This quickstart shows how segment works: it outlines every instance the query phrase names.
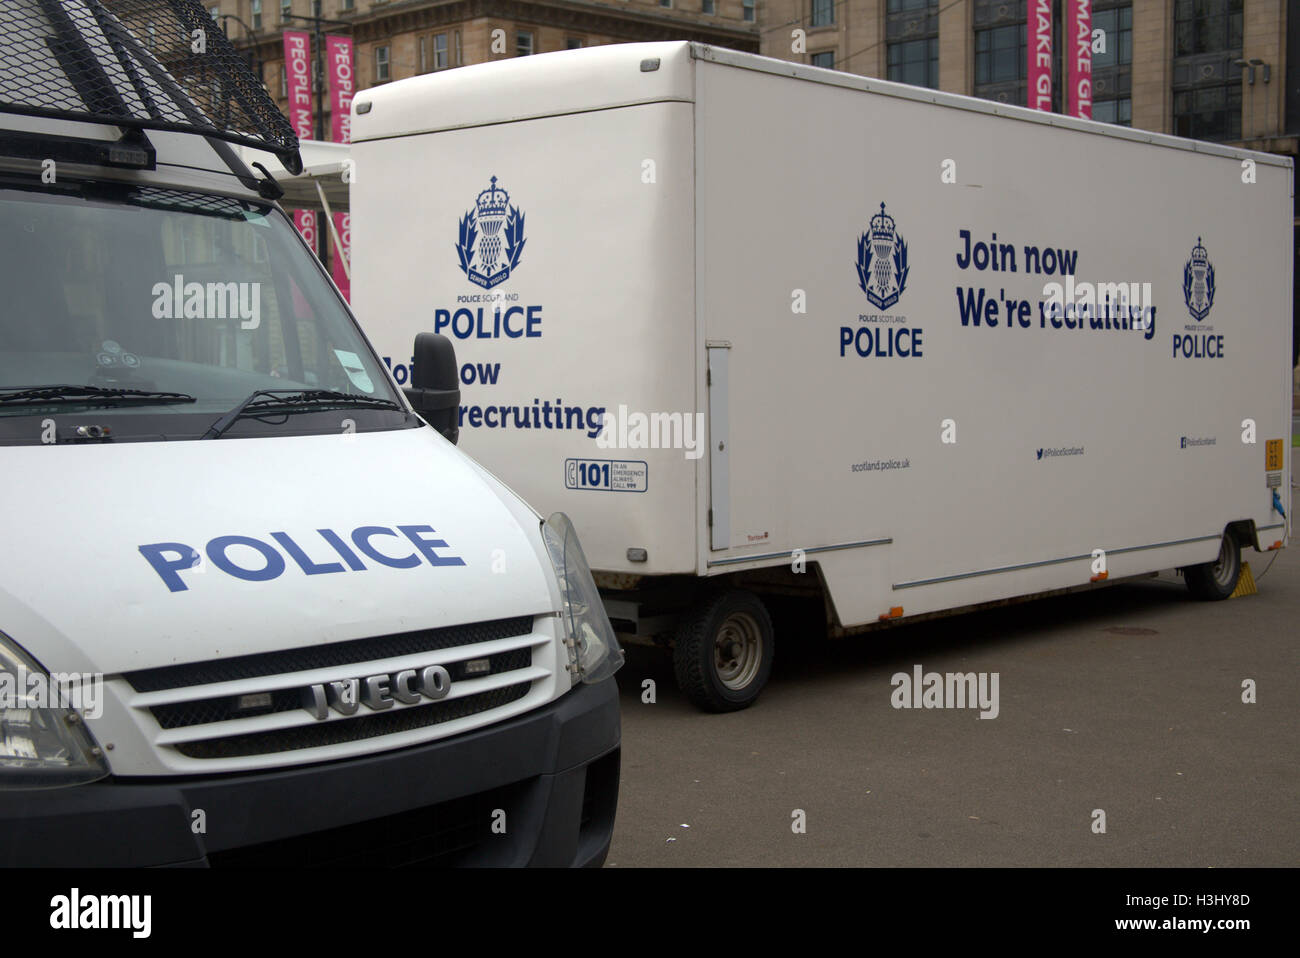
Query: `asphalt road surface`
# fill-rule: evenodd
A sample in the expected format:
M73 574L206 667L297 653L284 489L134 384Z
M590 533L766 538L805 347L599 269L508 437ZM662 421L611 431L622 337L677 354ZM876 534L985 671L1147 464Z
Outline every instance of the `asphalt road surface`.
M1269 554L1243 552L1259 582L1259 595L1212 603L1196 602L1173 573L1093 591L830 642L805 636L779 644L772 680L755 706L737 714L698 713L677 691L666 654L632 647L622 671L623 757L619 812L607 867L686 866L1295 866L1300 863L1300 651L1300 548ZM973 709L893 709L891 676L920 664L926 671L999 673L999 715L982 721ZM642 703L644 679L655 681L656 703ZM1255 682L1257 702L1243 704L1243 681ZM796 833L800 810L806 831Z

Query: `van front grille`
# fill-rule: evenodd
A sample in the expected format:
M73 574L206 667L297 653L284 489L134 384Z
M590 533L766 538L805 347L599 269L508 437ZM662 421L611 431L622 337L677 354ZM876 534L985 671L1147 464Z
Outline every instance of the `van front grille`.
M240 696L228 696L155 706L150 710L162 728L170 729L288 711L305 707L300 689L280 689L269 693L269 701L264 705L241 707ZM527 668L531 663L530 651L525 648L486 657L488 664L486 670L479 669L471 676L465 661L451 663L447 667L453 683L467 679Z
M529 691L532 683L524 682L486 692L394 711L376 712L350 719L187 743L177 746L180 752L189 757L203 759L233 758L340 744L422 728L501 707L521 698Z
M171 752L173 767L187 759L213 762L211 769L243 767L238 758L299 752L400 735L389 748L471 730L517 713L524 705L517 705L535 689L542 698L551 691L555 661L553 627L530 616L482 622L132 672L122 676L134 690L128 702L160 753ZM347 749L318 755L303 754L299 761L329 760L350 753Z

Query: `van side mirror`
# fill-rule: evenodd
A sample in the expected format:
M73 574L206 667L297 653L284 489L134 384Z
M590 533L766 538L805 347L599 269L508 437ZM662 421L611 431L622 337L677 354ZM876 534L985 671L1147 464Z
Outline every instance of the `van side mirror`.
M454 444L458 441L459 405L460 396L458 370L453 343L449 338L440 334L425 332L415 336L411 385L402 389L416 411L448 440Z

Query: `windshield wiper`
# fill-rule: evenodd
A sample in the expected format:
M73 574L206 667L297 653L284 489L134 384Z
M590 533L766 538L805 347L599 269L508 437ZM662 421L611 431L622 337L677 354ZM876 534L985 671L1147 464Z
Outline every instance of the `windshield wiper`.
M0 387L0 404L41 406L50 404L121 405L147 405L169 403L189 403L197 401L196 397L181 392L143 390L127 388L71 384L52 384L38 387Z
M216 439L223 435L239 418L270 414L285 414L316 411L323 407L336 406L360 406L392 409L405 412L402 406L389 399L348 394L330 390L308 389L261 389L252 393L229 412L213 423L201 438L206 439Z

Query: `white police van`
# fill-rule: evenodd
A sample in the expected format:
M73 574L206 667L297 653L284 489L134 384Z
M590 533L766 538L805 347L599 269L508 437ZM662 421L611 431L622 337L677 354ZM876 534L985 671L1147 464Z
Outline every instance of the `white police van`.
M197 2L13 0L0 8L0 467L5 548L0 555L0 865L600 864L608 848L616 805L620 735L615 672L623 659L568 518L541 516L455 447L456 362L449 341L432 333L419 337L420 374L399 391L326 275L277 204L278 185L237 158L235 144L274 151L290 171L300 167L293 131Z

